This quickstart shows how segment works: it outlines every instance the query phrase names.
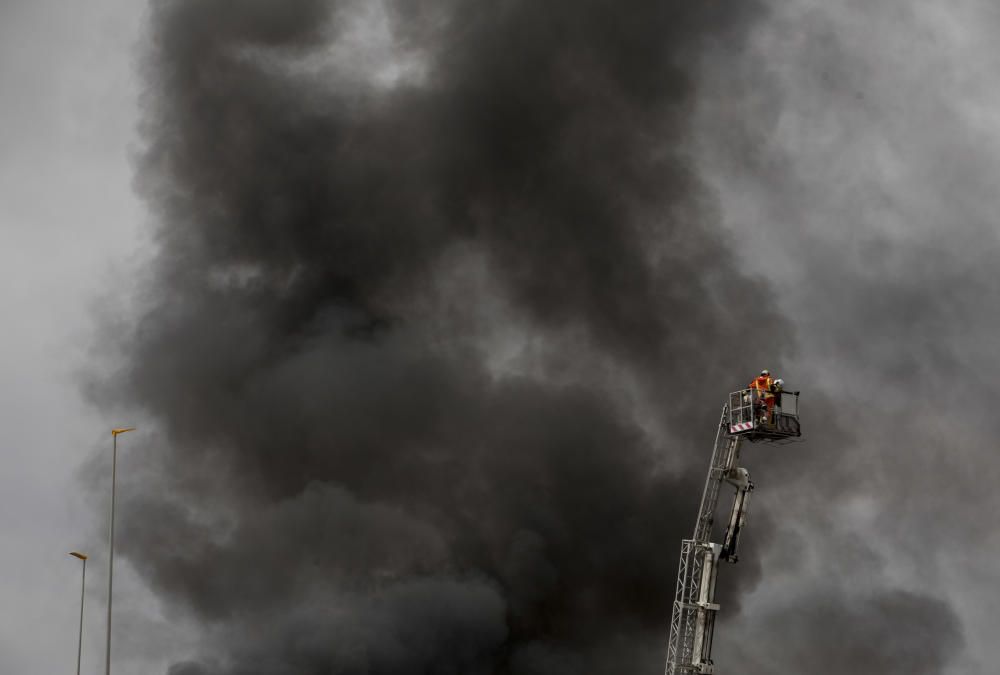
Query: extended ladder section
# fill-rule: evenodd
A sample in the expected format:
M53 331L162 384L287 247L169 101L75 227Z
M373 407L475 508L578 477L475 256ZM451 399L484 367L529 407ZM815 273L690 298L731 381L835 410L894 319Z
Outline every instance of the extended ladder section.
M665 675L715 672L711 656L716 614L720 606L714 601L719 562L724 561L734 563L738 561L737 549L741 532L745 525L750 495L754 487L747 469L738 466L742 441L779 441L792 440L799 437L798 392L785 393L780 407L749 390L732 393L723 409L717 432L710 466L699 509L693 537L682 541L676 589L671 618ZM722 545L712 542L714 519L723 482L735 487L735 494Z
M714 631L715 615L719 607L714 600L718 563L727 558L735 561L739 530L744 522L749 493L753 489L746 470L737 467L742 436L728 434L729 410L725 405L717 433L711 464L701 501L693 538L683 540L671 620L666 675L685 673L714 673L710 655ZM737 476L742 486L735 499L724 546L710 542L721 485L727 478Z

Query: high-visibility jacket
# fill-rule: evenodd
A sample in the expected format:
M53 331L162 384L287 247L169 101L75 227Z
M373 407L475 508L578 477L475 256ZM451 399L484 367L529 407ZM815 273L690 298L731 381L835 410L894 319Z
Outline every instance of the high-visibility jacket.
M754 379L749 386L751 389L755 389L763 396L770 393L773 383L773 379L769 376L761 375Z

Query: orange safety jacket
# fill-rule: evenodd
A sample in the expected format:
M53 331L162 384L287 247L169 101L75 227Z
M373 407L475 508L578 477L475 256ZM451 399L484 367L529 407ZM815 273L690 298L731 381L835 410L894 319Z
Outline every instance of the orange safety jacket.
M758 391L761 396L766 397L771 394L771 390L773 383L773 379L769 376L765 376L761 375L751 381L749 387Z

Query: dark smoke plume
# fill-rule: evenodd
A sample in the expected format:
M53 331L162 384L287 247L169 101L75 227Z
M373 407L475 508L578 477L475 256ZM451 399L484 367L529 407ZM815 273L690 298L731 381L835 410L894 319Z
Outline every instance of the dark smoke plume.
M206 627L205 652L171 668L171 675L482 673L525 675L652 673L661 669L679 539L690 529L722 396L764 365L779 367L790 333L761 283L740 273L686 153L699 52L707 42L739 42L756 3L558 1L477 3L442 0L407 2L170 0L153 6L139 188L159 218L155 271L139 291L143 314L122 348L126 367L101 390L105 405L133 405L154 420L162 436L147 472L125 488L121 550L173 611L188 613ZM738 577L751 584L757 574L750 554ZM766 519L752 535L766 541Z

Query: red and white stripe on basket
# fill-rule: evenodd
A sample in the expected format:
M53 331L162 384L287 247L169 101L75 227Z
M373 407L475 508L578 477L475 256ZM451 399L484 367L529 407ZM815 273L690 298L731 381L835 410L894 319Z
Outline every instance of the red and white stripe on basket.
M742 422L731 425L730 433L736 433L753 429L753 422Z

